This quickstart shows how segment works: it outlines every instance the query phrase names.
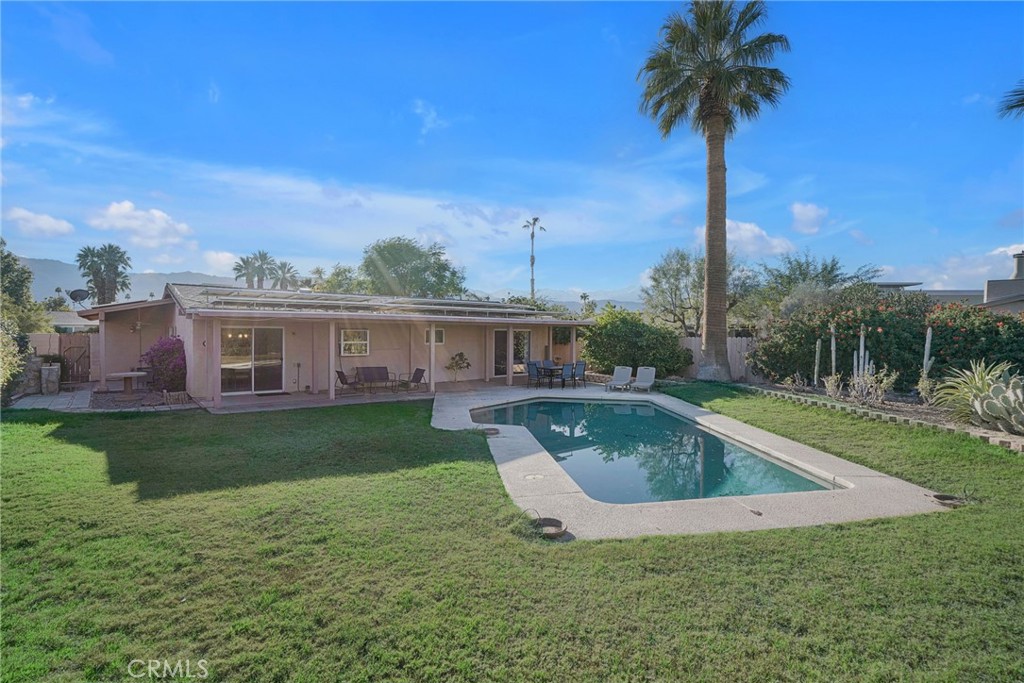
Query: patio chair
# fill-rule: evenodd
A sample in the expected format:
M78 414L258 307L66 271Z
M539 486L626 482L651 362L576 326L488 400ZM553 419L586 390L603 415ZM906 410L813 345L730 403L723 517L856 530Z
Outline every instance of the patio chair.
M573 376L573 382L574 386L581 382L586 389L585 373L586 371L586 361L577 361L575 364Z
M630 383L632 372L632 368L625 366L615 366L611 379L606 382L605 387L606 392L613 389L629 390Z
M561 380L562 389L564 389L567 382L574 384L574 365L571 363L562 364L562 370L560 378Z
M397 383L397 388L410 391L414 388L418 389L422 388L426 390L427 384L424 379L425 369L421 368L417 368L412 374L404 373L400 374Z
M652 390L655 380L656 369L654 367L642 366L637 369L637 374L636 379L630 384L630 390L635 391L643 390L649 392Z
M532 384L539 388L540 384L540 375L537 361L527 361L527 389Z
M342 389L347 387L355 391L365 391L364 385L358 381L349 379L342 369L338 369L336 372L336 385L340 384Z
M546 359L542 361L542 363L543 367L548 368L553 368L555 365L553 360L549 359Z

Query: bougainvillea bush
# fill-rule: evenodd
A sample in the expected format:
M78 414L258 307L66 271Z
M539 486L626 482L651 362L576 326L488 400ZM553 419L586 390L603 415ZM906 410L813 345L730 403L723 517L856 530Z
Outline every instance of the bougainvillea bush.
M142 362L153 369L153 387L158 390L177 391L184 391L186 384L186 362L183 341L177 337L166 337L160 339L149 348L141 357Z
M822 338L821 377L831 374L830 347L830 326L835 325L837 372L850 377L854 351L858 348L861 325L865 330L865 345L878 369L885 367L900 374L894 388L906 392L917 383L921 373L927 326L933 327L932 356L936 359L929 376L936 378L943 376L948 369L967 367L971 360L1005 361L1024 366L1024 320L1019 316L997 314L984 309L956 304L937 305L924 294L916 292L883 292L871 285L859 285L837 293L827 305L768 323L762 337L748 358L755 372L773 381L779 381L798 372L805 378L813 375L815 341Z

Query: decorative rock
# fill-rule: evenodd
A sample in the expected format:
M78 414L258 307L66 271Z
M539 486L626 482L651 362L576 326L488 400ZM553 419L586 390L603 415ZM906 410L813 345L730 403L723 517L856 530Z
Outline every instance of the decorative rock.
M40 393L44 395L50 395L59 393L60 371L60 364L47 364L41 366L40 373Z

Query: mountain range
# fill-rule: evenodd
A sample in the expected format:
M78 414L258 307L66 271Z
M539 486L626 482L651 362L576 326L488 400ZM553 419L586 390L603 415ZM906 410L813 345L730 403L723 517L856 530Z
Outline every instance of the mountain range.
M38 301L54 294L58 286L65 292L85 287L84 279L80 274L76 265L56 260L18 257L21 263L33 272L32 295ZM131 287L128 293L120 295L119 300L136 300L162 296L166 283L238 285L237 281L232 278L188 271L163 273L129 273ZM590 292L591 299L595 301L599 309L608 302L630 310L640 309L640 287L619 290ZM538 296L565 306L571 310L578 311L580 307L579 293L568 290L539 289ZM493 292L473 291L476 295L498 301L512 295L528 295L526 291L504 290Z

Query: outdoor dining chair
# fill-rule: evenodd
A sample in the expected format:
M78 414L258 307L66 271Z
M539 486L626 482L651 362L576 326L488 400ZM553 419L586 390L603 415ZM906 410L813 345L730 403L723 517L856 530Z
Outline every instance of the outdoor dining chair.
M564 389L567 382L574 384L574 365L571 363L562 364L561 381L562 389Z
M336 385L340 384L342 389L347 387L353 390L365 391L365 387L361 382L354 380L350 380L344 372L343 370L339 369L336 372Z
M410 391L413 389L425 389L427 385L424 378L425 372L425 368L416 368L412 374L404 373L400 374L397 383L397 387L403 390Z
M539 388L541 380L537 361L527 361L527 387L529 389L531 384Z
M586 373L586 361L577 361L574 366L573 381L574 386L581 382L586 389L585 371Z

